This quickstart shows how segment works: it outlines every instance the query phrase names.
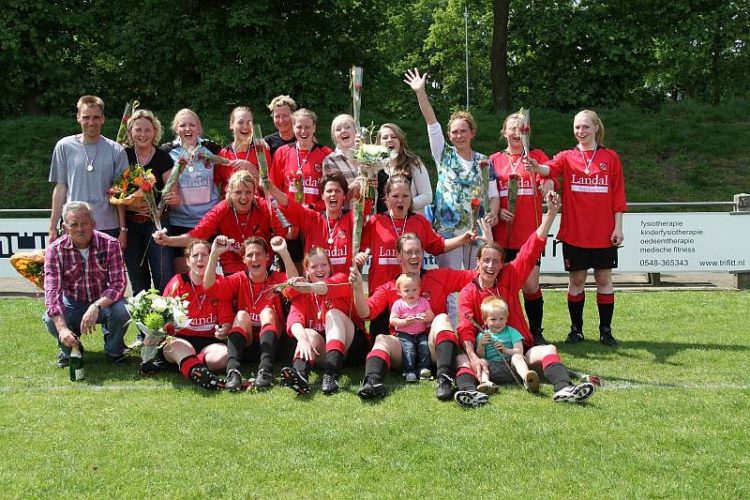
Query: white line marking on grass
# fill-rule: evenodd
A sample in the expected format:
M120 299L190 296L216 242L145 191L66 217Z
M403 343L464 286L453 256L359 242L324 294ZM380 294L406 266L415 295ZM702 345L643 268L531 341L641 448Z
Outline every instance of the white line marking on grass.
M133 392L151 392L170 391L193 388L193 386L176 387L171 385L110 384L104 385L92 385L70 384L71 385L49 386L0 386L0 393L6 394L18 392L30 393L89 391L94 392L116 392L120 391ZM627 382L605 382L603 386L598 387L598 390L641 390L645 389L716 390L750 390L750 384L716 383L701 384L697 383L649 383Z
M71 385L53 386L0 386L0 393L27 392L69 392L80 391L103 392L128 391L142 391L146 392L169 391L175 390L174 386L126 384L90 385L72 384Z
M599 389L604 390L618 390L661 389L680 389L703 390L750 390L750 385L746 384L720 383L710 383L706 384L690 383L647 383L625 382L615 382L609 383L605 381Z

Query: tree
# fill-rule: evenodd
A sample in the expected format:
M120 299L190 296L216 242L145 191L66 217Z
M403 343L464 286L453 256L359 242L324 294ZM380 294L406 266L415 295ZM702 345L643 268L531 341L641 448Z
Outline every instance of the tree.
M493 25L492 48L490 57L491 61L490 77L492 85L492 112L507 112L510 108L510 90L508 78L508 59L507 48L509 13L510 11L510 0L493 0Z

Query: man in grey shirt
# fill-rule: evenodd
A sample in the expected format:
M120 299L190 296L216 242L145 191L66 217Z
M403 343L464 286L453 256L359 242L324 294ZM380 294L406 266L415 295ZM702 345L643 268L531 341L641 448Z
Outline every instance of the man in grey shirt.
M55 184L52 197L52 212L49 225L49 243L58 237L57 226L60 219L63 205L72 201L85 201L91 205L97 230L119 238L122 246L126 240L126 235L122 228L126 228L124 208L110 205L108 191L114 179L124 171L128 162L124 149L115 142L101 135L101 128L105 120L104 113L104 102L99 97L86 95L79 98L77 105L77 120L81 127L82 133L62 138L55 146L51 161L49 181Z

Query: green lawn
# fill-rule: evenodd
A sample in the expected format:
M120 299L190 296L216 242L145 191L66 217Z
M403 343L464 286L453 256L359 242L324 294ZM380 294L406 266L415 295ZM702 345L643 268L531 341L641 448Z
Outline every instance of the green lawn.
M38 319L44 309L41 299L0 300L1 325L0 444L4 464L0 471L0 497L180 497L404 497L498 497L505 494L534 498L667 497L741 498L750 496L747 475L750 465L747 444L750 407L750 329L746 319L750 301L748 292L634 292L618 294L614 331L622 345L615 351L591 341L572 347L561 344L562 357L572 369L602 375L605 386L582 406L554 404L547 384L536 398L513 386L505 389L480 410L463 410L455 404L436 401L432 383L405 387L394 374L388 380L394 391L382 401L366 405L353 394L363 370L350 370L343 379L345 392L325 398L315 385L312 397L296 399L289 390L277 387L268 393L212 393L192 387L175 373L140 380L135 359L126 367L110 367L103 359L100 334L87 340L87 380L73 384L66 371L51 366L56 347ZM560 344L566 333L567 316L564 292L546 293L546 335ZM596 331L593 301L587 309L587 332Z

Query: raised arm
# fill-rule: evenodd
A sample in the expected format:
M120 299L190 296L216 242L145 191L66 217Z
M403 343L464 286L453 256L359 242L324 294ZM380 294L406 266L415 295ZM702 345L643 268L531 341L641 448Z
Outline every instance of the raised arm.
M370 315L370 309L366 296L365 298L363 280L360 272L356 265L353 265L350 270L349 280L352 285L353 296L355 307L359 316L363 318L368 318Z
M421 74L417 68L408 70L405 74L404 82L416 93L419 106L423 116L427 124L430 125L437 122L437 118L429 100L425 87L428 75L427 73Z
M234 243L234 240L223 235L219 235L213 241L204 277L203 284L204 288L207 289L211 288L216 282L216 268L221 255L230 249L230 245Z
M536 232L537 237L542 240L546 239L551 227L552 223L554 220L561 207L561 200L559 195L554 192L549 192L546 199L548 210Z
M284 264L286 272L288 278L296 277L299 276L296 265L294 263L289 253L285 239L279 236L274 236L270 242L272 250L280 256Z
M277 187L274 183L269 180L265 180L267 181L261 182L261 186L265 193L273 197L277 201L280 206L286 207L288 204L288 198L286 194Z

